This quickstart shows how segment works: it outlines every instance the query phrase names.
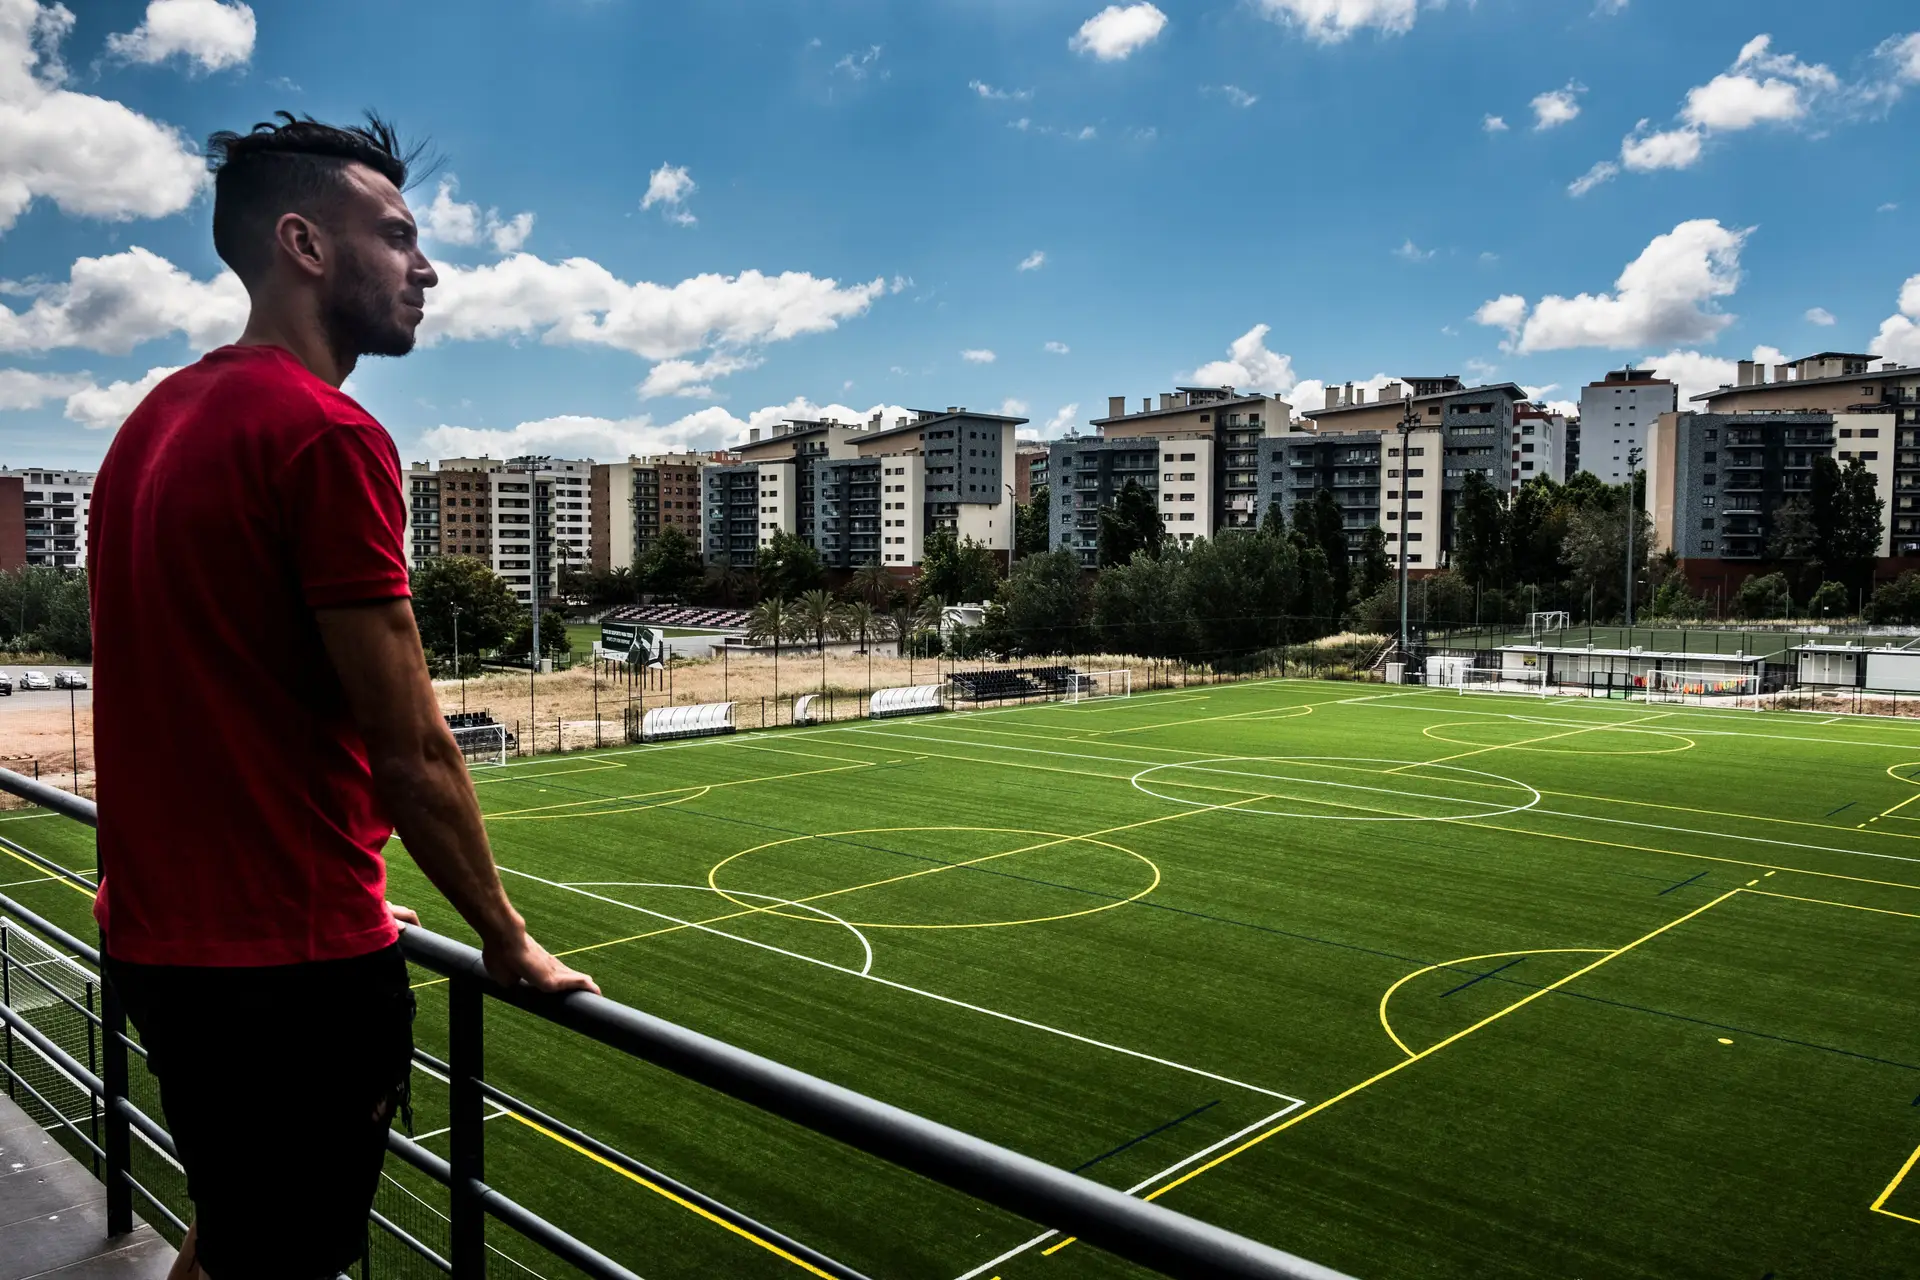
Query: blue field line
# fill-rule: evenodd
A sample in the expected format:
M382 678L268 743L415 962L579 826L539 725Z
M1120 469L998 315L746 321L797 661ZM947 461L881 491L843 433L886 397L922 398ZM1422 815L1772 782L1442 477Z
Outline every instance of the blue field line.
M1669 893L1697 882L1708 875L1709 871L1702 871L1696 875L1662 890L1655 896L1664 896Z
M1520 956L1492 970L1477 975L1442 994L1439 998L1444 998L1470 987L1520 963L1525 960L1527 956Z
M1828 812L1824 816L1829 817L1834 816L1854 806L1858 801L1852 801Z
M1072 1169L1071 1173L1078 1174L1111 1157L1119 1154L1148 1139L1173 1128L1201 1114L1219 1104L1220 1100L1216 1099L1200 1106L1175 1119L1155 1127Z

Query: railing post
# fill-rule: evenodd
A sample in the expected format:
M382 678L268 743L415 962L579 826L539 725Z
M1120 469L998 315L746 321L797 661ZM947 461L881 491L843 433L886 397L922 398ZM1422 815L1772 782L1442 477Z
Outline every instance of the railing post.
M99 1074L97 1027L90 1018L87 1022L88 1054L88 1070L96 1075ZM89 1137L96 1145L100 1139L98 1126L99 1114L99 1101L96 1095L89 1090L88 1095L89 1117ZM85 985L85 1004L89 1013L96 1013L96 984L89 980ZM98 1179L100 1175L100 1161L97 1153L90 1153L90 1161L94 1177Z
M131 1150L130 1123L117 1103L129 1098L128 1049L125 1040L128 1023L113 983L107 979L101 986L102 1036L100 1046L102 1082L105 1090L104 1139L108 1236L118 1236L133 1230L133 1197L130 1175Z
M0 924L0 1004L11 1009L9 931L7 926ZM6 1083L7 1095L10 1100L15 1097L15 1087L12 1071L14 1064L12 1027L9 1023L5 1029L4 1049L6 1065L8 1069Z
M454 975L449 986L450 1144L451 1198L450 1259L456 1280L480 1280L485 1274L485 1216L475 1185L484 1177L484 1105L480 1085L484 1068L483 993L475 978Z

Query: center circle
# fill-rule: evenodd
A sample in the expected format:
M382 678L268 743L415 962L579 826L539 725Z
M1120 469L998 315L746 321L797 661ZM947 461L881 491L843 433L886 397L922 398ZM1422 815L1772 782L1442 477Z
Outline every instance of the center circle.
M1236 756L1156 765L1134 775L1130 782L1139 791L1176 804L1277 817L1350 822L1424 822L1491 818L1528 809L1541 802L1541 793L1527 784L1496 774L1447 764L1377 758L1333 756ZM1300 765L1294 775L1231 766ZM1408 812L1391 807L1397 802L1414 810L1431 803L1436 811ZM1275 800L1303 806L1294 810L1270 804ZM1324 812L1328 809L1372 810L1368 812ZM1200 798L1177 793L1181 791L1208 793ZM1273 784L1285 784L1278 794L1267 789ZM1451 794L1478 789L1485 795ZM1425 770L1416 776L1400 771Z
M1555 722L1531 722L1513 725L1495 721L1449 722L1424 728L1423 735L1438 741L1471 748L1515 750L1548 754L1585 755L1640 755L1677 753L1697 747L1695 740L1679 733L1622 726L1591 727L1577 726L1560 731L1564 737L1534 727ZM1641 735L1646 738L1663 738L1679 744L1668 746L1635 745L1638 740L1616 737L1625 734ZM1494 741L1492 732L1476 736L1470 731L1475 730L1505 730L1516 734L1510 741ZM1469 731L1452 736L1443 730Z
M706 881L719 894L756 913L815 924L829 923L807 909L820 905L859 929L953 929L1006 927L1065 920L1107 911L1145 897L1160 884L1160 868L1144 855L1105 839L1029 829L962 826L864 828L789 837L746 848L714 864ZM721 885L722 873L732 865L736 873L757 862L753 888ZM775 895L802 909L760 906L757 898ZM953 877L975 869L991 873L991 879L968 877L964 890ZM1049 908L1020 911L1018 901L1037 897ZM881 837L894 837L903 850L879 846ZM834 857L836 866L822 868L821 857Z

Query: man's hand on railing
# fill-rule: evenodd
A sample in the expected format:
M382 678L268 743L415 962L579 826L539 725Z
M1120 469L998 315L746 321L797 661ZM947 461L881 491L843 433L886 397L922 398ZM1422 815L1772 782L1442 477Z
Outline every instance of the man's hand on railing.
M404 926L418 926L422 923L417 913L413 909L388 902L386 906L390 916L397 924Z
M601 991L590 976L572 969L551 955L523 929L501 940L489 940L482 949L483 962L489 974L504 986L512 987L522 984L542 992L555 993L582 990L598 995Z

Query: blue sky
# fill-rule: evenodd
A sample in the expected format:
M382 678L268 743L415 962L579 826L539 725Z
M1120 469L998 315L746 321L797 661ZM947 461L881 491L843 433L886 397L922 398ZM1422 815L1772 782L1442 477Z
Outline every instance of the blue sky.
M433 140L446 166L411 194L446 282L429 297L428 341L408 359L366 362L348 386L390 428L408 459L471 451L591 454L722 445L779 416L961 404L1020 412L1043 434L1194 377L1289 394L1299 409L1319 406L1321 382L1444 372L1519 382L1559 401L1612 366L1650 359L1696 390L1727 380L1733 358L1845 348L1920 363L1920 178L1912 159L1920 108L1920 13L1892 0L1812 7L1779 0L1154 0L966 0L650 3L633 0L336 0L326 5L220 0L0 0L0 193L0 464L90 465L154 378L237 333L245 299L213 254L197 140L284 108L341 121L372 105Z

